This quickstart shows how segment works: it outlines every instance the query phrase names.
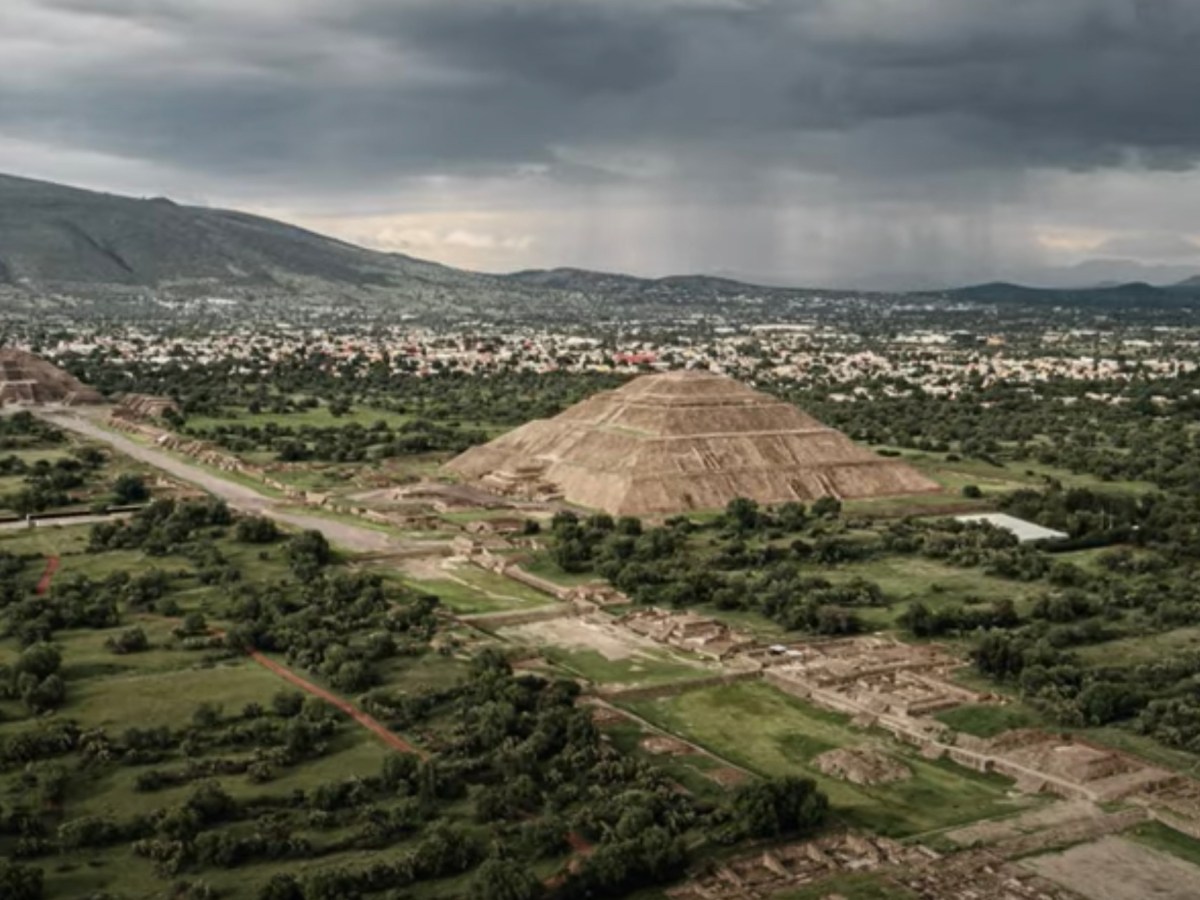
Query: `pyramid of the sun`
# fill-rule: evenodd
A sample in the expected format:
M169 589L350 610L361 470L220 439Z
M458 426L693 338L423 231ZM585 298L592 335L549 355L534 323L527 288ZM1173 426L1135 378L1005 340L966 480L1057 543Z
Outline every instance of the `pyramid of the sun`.
M13 404L36 405L51 403L76 404L99 403L103 400L100 394L63 370L29 352L11 348L1 348L0 353L0 404Z
M793 500L806 502L824 496L853 499L938 491L939 486L902 462L877 456L791 405L722 376L706 372L684 371L642 376L619 389L596 394L550 419L532 421L490 442L464 452L447 464L447 470L497 491L518 496L560 496L573 503L622 515L646 515L719 508L735 497L747 497L768 505Z

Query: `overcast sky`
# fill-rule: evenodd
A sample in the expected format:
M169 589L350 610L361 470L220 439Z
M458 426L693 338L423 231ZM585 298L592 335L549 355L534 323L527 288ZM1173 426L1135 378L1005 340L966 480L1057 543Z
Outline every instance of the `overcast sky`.
M1200 0L0 0L0 171L118 192L249 209L300 223L367 245L488 271L570 265L651 274L703 271L816 284L935 284L1011 277L1100 257L1200 269Z

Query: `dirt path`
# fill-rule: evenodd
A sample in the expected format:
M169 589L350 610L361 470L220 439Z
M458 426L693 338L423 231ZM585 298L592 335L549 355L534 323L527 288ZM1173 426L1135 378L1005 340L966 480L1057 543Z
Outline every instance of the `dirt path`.
M401 752L416 754L424 758L428 755L389 730L381 723L348 701L307 680L290 669L256 651L251 651L248 655L254 662L289 682L303 691L330 704L382 739L391 748Z
M46 594L50 589L54 576L58 570L61 562L60 557L56 556L47 556L44 570L35 588L35 593L40 596Z

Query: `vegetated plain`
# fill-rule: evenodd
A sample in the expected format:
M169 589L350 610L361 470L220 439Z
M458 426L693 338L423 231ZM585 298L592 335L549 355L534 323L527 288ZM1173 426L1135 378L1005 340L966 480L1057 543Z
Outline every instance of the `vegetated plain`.
M667 698L629 701L629 708L658 726L688 738L730 760L765 776L799 771L815 779L828 794L839 818L847 824L892 837L903 838L1014 812L1034 801L1011 797L1012 781L998 776L983 775L945 761L929 761L880 732L874 733L851 726L847 717L811 706L764 683L747 682L689 691ZM913 771L910 779L870 786L853 784L825 776L812 765L812 760L826 751L876 742Z

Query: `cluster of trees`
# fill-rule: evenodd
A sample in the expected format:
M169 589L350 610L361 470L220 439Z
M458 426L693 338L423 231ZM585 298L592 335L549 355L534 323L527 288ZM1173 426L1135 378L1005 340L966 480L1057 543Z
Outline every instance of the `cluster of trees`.
M392 658L424 654L436 629L436 597L416 594L390 586L378 575L367 573L320 572L314 577L303 577L312 557L305 555L292 565L298 570L299 582L264 585L244 585L236 594L226 616L237 623L225 636L229 647L283 653L291 665L302 667L325 678L337 689L352 693L364 692L380 682L380 664ZM292 548L305 539L303 534L290 541Z
M183 412L176 425L195 415L230 416L242 410L283 414L311 409L323 403L332 413L341 414L362 406L398 413L460 432L487 423L510 426L553 415L598 390L619 386L623 377L596 373L536 373L497 369L486 378L447 369L438 359L430 362L431 373L416 379L411 373L424 364L421 354L371 357L364 353L339 357L313 348L278 356L256 346L248 359L187 359L181 348L173 360L118 360L100 351L85 356L65 357L60 361L74 374L106 394L134 391L172 397Z
M0 498L0 506L22 515L70 505L74 501L72 492L84 487L104 465L106 459L103 453L89 447L78 448L69 455L54 460L42 459L27 464L18 457L10 457L2 463L4 474L24 476L23 486Z
M582 519L566 511L555 516L550 529L550 551L557 564L566 571L595 571L638 602L679 608L712 603L723 609L756 611L785 627L824 634L852 634L862 629L855 608L885 605L889 602L878 585L857 577L837 584L805 570L806 564L832 565L863 557L871 548L862 542L824 533L841 510L838 502L816 503L810 511L798 503L785 504L774 510L763 510L754 501L737 497L717 520L702 526L678 516L659 527L645 529L638 519L597 514ZM801 533L805 538L786 539Z
M36 714L52 710L62 705L66 698L66 685L60 674L62 654L55 646L45 643L39 643L25 648L11 665L0 663L0 697L8 699L19 699L29 711Z
M479 429L445 425L421 417L394 427L382 419L367 427L353 422L334 427L303 426L295 427L270 423L260 426L224 424L202 429L185 427L185 432L200 439L210 441L233 453L272 452L280 462L320 461L325 462L358 462L434 452L459 452L487 440L487 433Z
M21 410L11 415L0 418L0 451L6 451L23 449L33 446L60 445L66 442L66 435L61 429L35 416L29 410ZM15 458L10 456L0 461L0 465L7 465L9 460ZM13 474L5 470L4 474Z
M893 379L886 386L878 381L836 386L838 400L830 397L834 389L778 383L773 389L859 441L941 453L951 452L999 464L1033 462L1091 474L1107 481L1144 481L1172 490L1200 493L1200 436L1179 424L1194 418L1200 373L1181 371L1170 376L1143 377L1132 379L1052 379L1038 383L1035 391L1019 383L996 380L986 385L978 377L957 385L958 395L954 403L906 379ZM859 385L867 389L865 401L845 402ZM1106 395L1126 402L1105 401Z
M233 516L224 501L213 499L198 501L178 501L169 498L155 501L128 520L98 523L90 530L89 549L94 552L137 549L151 556L163 556L187 549L190 542L201 536L220 536L233 522Z

